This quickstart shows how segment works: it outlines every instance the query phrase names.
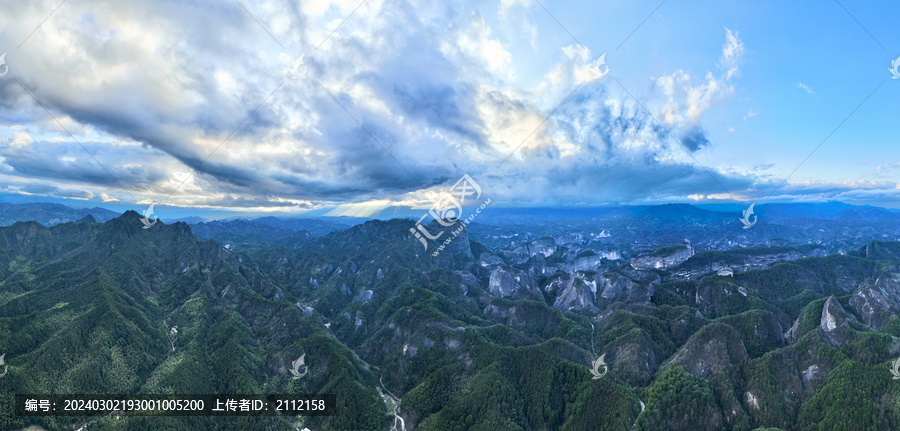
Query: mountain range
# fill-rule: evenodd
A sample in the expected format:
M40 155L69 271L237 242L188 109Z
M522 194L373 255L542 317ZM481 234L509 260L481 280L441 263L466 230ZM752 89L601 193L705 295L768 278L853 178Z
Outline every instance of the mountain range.
M522 429L609 430L900 429L900 407L890 366L900 351L900 233L891 212L854 207L823 211L821 218L809 218L814 209L758 205L759 223L745 230L735 214L679 205L575 213L569 218L528 213L513 224L501 212L464 228L436 257L414 237L414 220L372 220L355 225L266 220L157 224L147 230L134 210L103 221L90 214L66 223L20 221L0 229L0 351L10 370L0 381L0 430L26 427L153 430L206 429L453 430ZM17 417L11 408L15 393L333 393L338 399L334 417ZM309 372L301 379L291 379L291 362L304 354ZM425 227L432 233L456 230L433 221Z

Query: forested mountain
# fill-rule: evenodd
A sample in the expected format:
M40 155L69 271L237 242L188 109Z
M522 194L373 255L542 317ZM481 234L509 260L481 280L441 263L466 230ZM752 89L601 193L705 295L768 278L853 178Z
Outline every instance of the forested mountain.
M874 241L839 256L816 245L701 251L683 238L650 253L611 248L607 242L575 237L536 237L502 249L465 230L435 257L413 237L411 220L373 221L287 246L279 242L279 232L253 237L254 245L228 248L214 240L201 240L187 223L163 224L144 230L138 213L128 212L103 224L89 219L46 227L33 221L0 228L0 353L4 353L10 372L0 379L0 430L38 425L47 429L136 430L252 429L405 430L604 430L900 429L899 383L892 379L891 364L900 354L900 242ZM11 410L15 393L334 393L339 403L334 417L16 417ZM309 373L301 379L291 379L291 361L304 354ZM668 221L665 213L643 209L648 230ZM602 355L608 366L601 378L594 378L591 365ZM707 217L688 210L687 217Z
M194 235L201 239L213 239L229 248L233 245L275 244L294 249L313 236L307 231L294 231L243 220L232 220L230 221L221 221L203 222L189 225Z

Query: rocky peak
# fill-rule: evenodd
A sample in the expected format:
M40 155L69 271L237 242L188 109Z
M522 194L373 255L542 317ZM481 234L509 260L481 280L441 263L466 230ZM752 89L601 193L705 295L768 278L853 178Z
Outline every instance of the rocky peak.
M599 311L596 306L597 282L593 277L586 277L586 274L579 272L569 279L565 286L564 290L557 296L553 306L563 311L579 311L584 310L596 313Z
M826 301L823 306L818 330L824 341L834 347L840 346L852 341L855 331L863 329L853 316L846 312L846 311L832 294Z
M860 315L864 324L876 330L880 330L890 318L900 312L900 272L895 268L890 268L888 272L879 276L874 283L874 287L862 289L849 299L849 303Z
M832 294L826 301L823 307L820 323L820 327L827 332L833 332L838 326L843 324L849 320L849 316Z
M636 278L615 272L608 272L597 278L598 282L599 298L611 301L633 301L643 303L649 301L653 294L655 289L654 284L658 282L659 276L653 277Z
M489 291L491 295L501 297L510 297L516 299L530 299L543 301L543 295L539 292L534 279L529 273L511 268L497 268L491 273L489 281Z

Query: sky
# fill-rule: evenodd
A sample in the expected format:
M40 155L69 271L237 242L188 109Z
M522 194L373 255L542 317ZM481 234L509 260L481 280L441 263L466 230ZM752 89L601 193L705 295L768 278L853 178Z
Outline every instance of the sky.
M685 202L695 204L835 201L900 208L900 79L891 79L900 65L900 3L887 1L596 1L513 0L460 2L383 0L309 1L28 1L0 1L0 119L0 201L37 200L138 211L154 203L158 213L207 215L223 213L368 216L391 206L426 208L467 173L496 206L597 206Z

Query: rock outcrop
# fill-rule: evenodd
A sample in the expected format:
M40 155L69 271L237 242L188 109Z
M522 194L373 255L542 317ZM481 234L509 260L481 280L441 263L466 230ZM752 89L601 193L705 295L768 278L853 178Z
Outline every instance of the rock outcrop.
M561 293L557 297L553 306L563 311L579 311L584 310L596 313L599 311L596 306L597 282L591 277L586 278L578 275L576 275L569 279Z
M679 265L689 259L695 253L690 241L686 240L683 245L668 247L658 250L650 254L639 256L632 259L630 263L633 268L639 270L668 269Z
M893 267L891 272L879 276L875 282L874 287L862 289L850 298L849 303L859 314L864 324L876 330L880 330L892 316L897 315L900 310L900 273Z
M517 299L526 299L544 301L543 296L537 286L533 277L527 272L510 268L497 268L491 273L489 281L489 291L491 295L499 297Z
M865 329L858 323L854 317L845 310L834 296L830 296L823 305L819 326L816 330L824 341L833 347L838 347L848 343L853 340L856 331Z

